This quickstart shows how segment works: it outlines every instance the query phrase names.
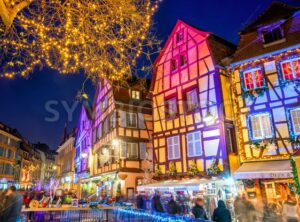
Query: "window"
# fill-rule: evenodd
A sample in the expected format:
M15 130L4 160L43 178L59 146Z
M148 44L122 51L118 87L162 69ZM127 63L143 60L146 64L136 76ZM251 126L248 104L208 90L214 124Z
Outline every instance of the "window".
M233 126L231 126L226 128L226 135L225 133L226 141L226 145L228 153L233 153L237 154L236 140L235 137L235 131Z
M176 37L176 43L179 43L183 41L184 39L184 33L182 29L181 31L177 32Z
M134 113L126 113L126 126L128 127L137 128L137 115Z
M136 143L126 143L127 158L130 159L138 159L138 144Z
M4 157L5 155L5 148L4 147L0 147L0 156Z
M170 118L172 118L176 116L178 112L177 107L177 99L175 98L170 99L166 100L166 108L165 106L166 112L166 116Z
M190 157L201 156L202 154L201 138L201 134L200 131L195 132L189 133L188 132L186 139L187 137L187 151L188 157Z
M244 81L246 90L249 90L259 88L264 86L263 74L261 69L259 68L255 68L257 69L253 69L246 71L243 72Z
M132 90L131 95L132 99L139 100L140 100L140 91Z
M198 94L196 89L193 89L193 90L186 92L186 107L187 111L191 111L198 107Z
M167 138L167 144L168 158L169 160L178 159L180 158L180 153L179 136L175 136Z
M100 105L100 109L102 112L105 111L108 105L108 103L107 96L101 101Z
M109 118L105 118L103 125L103 134L105 134L109 132L108 119Z
M298 108L297 108L290 110L290 114L293 128L293 131L295 135L300 135L300 107Z
M270 114L266 113L265 113L261 114L258 114L250 116L250 122L252 129L252 139L256 140L268 138L272 138L273 134L272 132Z
M180 57L180 66L183 66L187 64L187 58L186 54L181 54Z
M280 26L277 26L277 27L270 29L262 31L262 33L263 39L265 44L267 44L278 41L279 40L283 39L283 32Z
M177 60L175 59L171 59L171 71L173 71L177 70Z
M285 80L289 80L300 79L300 58L295 58L297 59L293 59L285 61L281 63L281 69L283 76L283 77Z

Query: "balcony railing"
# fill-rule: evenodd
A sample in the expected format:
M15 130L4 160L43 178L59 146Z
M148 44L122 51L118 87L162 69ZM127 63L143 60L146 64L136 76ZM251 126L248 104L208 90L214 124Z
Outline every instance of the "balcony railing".
M205 222L205 220L200 220L185 216L174 216L166 214L157 213L134 209L135 208L130 209L111 207L101 207L100 209L84 208L49 208L27 209L23 210L22 217L22 221L27 222L44 222L48 221L55 222L78 222L82 221L89 222L99 222L97 221L106 222L137 222L141 221L148 222L183 222L187 221L194 222Z

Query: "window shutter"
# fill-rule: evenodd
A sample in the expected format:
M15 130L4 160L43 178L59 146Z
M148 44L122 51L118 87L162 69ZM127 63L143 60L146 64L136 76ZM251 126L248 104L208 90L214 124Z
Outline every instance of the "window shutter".
M113 129L116 128L116 113L115 110L112 114L111 119L111 125Z
M195 155L194 153L193 138L193 134L191 133L189 134L187 134L187 145L188 151L187 149L188 153L188 156L191 157Z
M127 142L121 141L121 151L120 155L121 159L126 159L127 158L126 143Z
M145 129L146 128L145 124L144 115L142 113L138 113L138 127L141 129Z
M122 111L118 111L120 112L120 126L125 128L126 126L126 112Z
M102 124L100 123L97 130L97 139L100 139L102 136Z
M193 139L197 140L195 142L194 149L195 155L199 156L202 155L202 151L201 138L201 132L199 131L200 132L196 132L194 136L195 138Z
M167 140L168 154L168 159L173 159L173 138L171 137L172 138L168 138Z
M180 151L179 140L179 136L175 136L174 139L174 143L173 141L174 147L173 146L174 153L174 157L175 159L180 158Z
M145 160L146 158L146 143L142 143L142 142L139 144L140 148L140 158L141 160Z

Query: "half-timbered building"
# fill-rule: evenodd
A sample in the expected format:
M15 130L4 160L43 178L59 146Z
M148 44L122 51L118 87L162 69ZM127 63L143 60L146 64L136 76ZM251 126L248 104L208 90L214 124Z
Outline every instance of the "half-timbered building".
M222 64L225 58L234 53L234 45L219 37L209 32L201 30L179 20L176 25L155 62L155 70L152 81L151 88L153 107L153 120L154 128L153 137L155 172L156 178L167 180L173 177L179 179L189 175L206 177L230 171L228 154L236 152L235 140L231 106L230 83Z
M92 119L91 121L92 114L87 101L85 101L85 107L84 105L82 106L80 115L79 120L77 126L77 133L75 143L75 182L76 180L77 182L79 178L79 184L81 179L89 178L90 176L90 170L91 166L90 166L92 159L91 146L92 148Z
M126 86L121 85L115 86L108 81L102 78L97 89L93 108L94 114L92 125L93 136L92 147L94 160L91 180L96 182L101 189L101 192L105 191L109 195L118 196L126 194L128 198L133 197L137 185L144 182L145 176L152 168L152 147L151 143L152 133L152 107L151 100L147 98L147 91L138 83L139 81L130 80Z
M300 8L295 7L275 2L263 13L240 32L240 41L231 65L234 96L235 113L238 136L238 148L242 165L235 173L235 179L243 179L249 197L256 198L262 197L269 201L276 199L284 199L294 189L290 161L290 156L299 146L300 124L300 31Z

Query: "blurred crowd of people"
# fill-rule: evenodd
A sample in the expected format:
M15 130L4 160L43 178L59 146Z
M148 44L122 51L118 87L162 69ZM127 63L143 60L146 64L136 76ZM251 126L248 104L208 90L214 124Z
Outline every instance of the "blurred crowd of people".
M233 221L242 222L255 222L259 221L266 222L300 222L298 202L295 194L288 195L286 201L280 204L275 201L272 203L265 203L264 205L263 212L259 212L253 204L252 202L247 199L245 194L237 196L234 202L234 212L233 216L223 200L219 200L217 207L213 212L213 213L210 219L205 208L205 200L200 197L196 198L194 206L191 210L190 215L193 217L198 219L209 220L217 222L229 222ZM161 193L158 191L156 191L151 200L151 210L155 212L162 213L167 213L173 215L179 215L183 212L180 212L180 208L172 196L167 205L167 207L163 207L161 199ZM145 201L139 192L136 197L136 205L138 209L142 209L147 210L145 207Z
M23 203L23 197L16 191L16 187L12 185L9 189L1 191L0 198L0 221L11 222L21 222L21 211Z

